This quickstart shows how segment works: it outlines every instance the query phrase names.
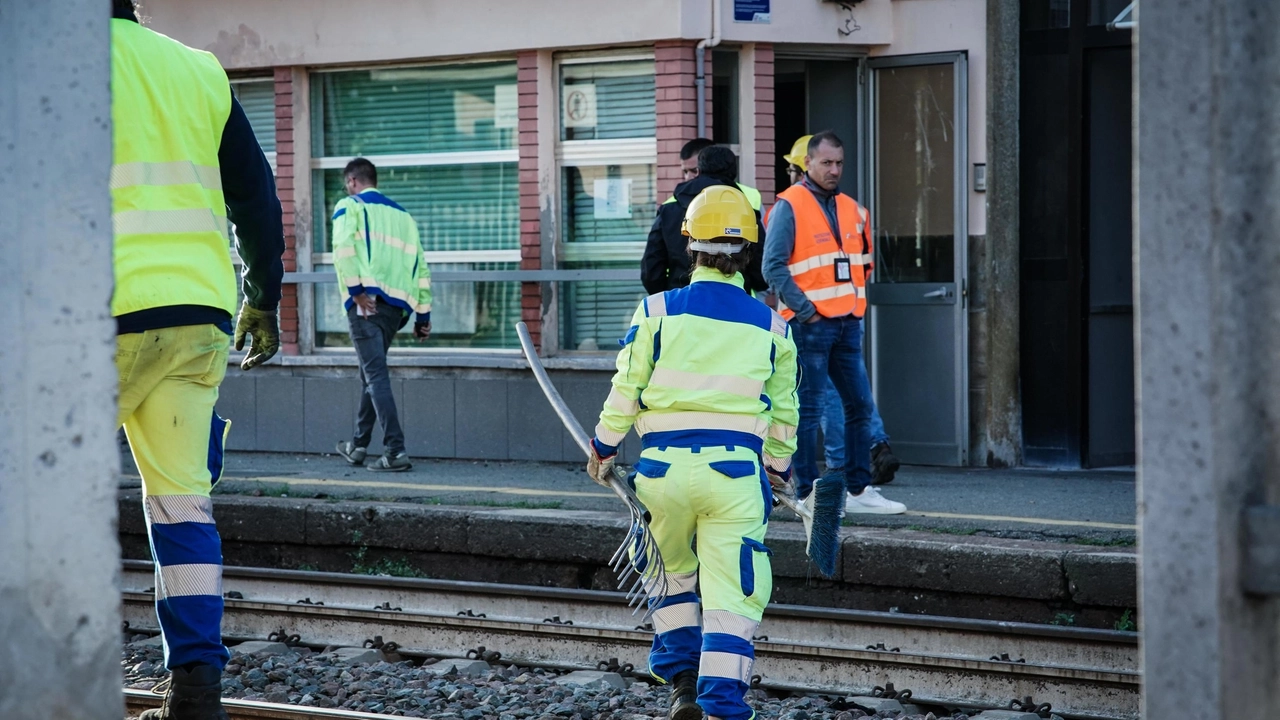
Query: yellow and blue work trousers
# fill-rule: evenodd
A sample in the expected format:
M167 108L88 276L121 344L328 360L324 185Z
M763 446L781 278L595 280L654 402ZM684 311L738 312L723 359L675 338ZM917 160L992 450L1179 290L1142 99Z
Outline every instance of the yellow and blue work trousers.
M223 601L221 589L222 559L220 541L214 522L210 491L221 476L224 441L229 425L214 412L219 386L226 372L229 337L215 325L194 325L118 335L116 360L119 382L119 423L124 427L142 479L144 507L153 559L157 567L155 588L156 606L164 642L166 666L172 668L198 662L224 668L229 656L220 635Z
M773 498L756 449L745 446L696 446L690 447L646 447L635 467L636 494L653 515L650 526L665 563L669 594L653 614L655 637L649 660L650 673L670 683L678 672L698 670L698 701L706 714L727 720L746 720L754 714L745 699L750 683L754 658L753 637L772 592L770 552L763 543Z

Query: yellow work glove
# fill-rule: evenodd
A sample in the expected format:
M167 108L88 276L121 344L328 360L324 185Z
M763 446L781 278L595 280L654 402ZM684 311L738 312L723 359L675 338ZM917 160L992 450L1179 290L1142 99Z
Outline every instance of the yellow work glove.
M246 371L266 362L278 352L280 343L280 333L276 311L267 311L254 308L246 303L242 305L236 324L234 336L234 347L238 352L244 348L246 334L251 338L250 350L240 365Z
M616 451L607 457L601 456L594 440L590 442L591 451L587 465L587 471L592 480L598 484L607 488L611 488L612 473L617 455Z

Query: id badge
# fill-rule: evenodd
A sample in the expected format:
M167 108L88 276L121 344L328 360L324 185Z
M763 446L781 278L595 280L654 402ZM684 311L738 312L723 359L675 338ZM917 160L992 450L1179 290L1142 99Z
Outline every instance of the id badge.
M851 273L851 266L849 258L838 258L834 260L835 280L839 282L847 282L852 280Z

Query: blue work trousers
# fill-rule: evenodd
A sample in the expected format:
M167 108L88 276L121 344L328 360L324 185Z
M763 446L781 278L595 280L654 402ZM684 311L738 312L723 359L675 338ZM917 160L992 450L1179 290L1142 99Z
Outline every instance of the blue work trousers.
M799 390L800 412L795 459L795 478L797 494L807 496L819 474L817 462L818 448L817 436L824 404L824 392L827 382L833 384L840 397L844 416L844 440L846 455L843 471L847 491L856 496L871 483L870 464L870 420L874 407L862 351L862 325L860 317L847 316L840 318L822 318L809 324L791 320L792 335L798 350L801 368L801 380Z

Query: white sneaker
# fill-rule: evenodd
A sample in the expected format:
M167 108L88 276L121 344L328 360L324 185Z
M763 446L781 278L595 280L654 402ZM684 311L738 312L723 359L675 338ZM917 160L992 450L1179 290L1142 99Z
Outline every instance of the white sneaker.
M907 507L903 504L884 498L880 493L879 489L874 486L868 486L858 495L847 495L845 506L845 514L882 514L891 515L904 513Z

